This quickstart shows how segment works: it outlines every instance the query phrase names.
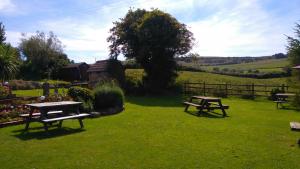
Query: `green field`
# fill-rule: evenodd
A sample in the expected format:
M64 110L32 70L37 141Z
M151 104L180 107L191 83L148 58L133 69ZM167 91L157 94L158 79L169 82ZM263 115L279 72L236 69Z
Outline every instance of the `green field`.
M212 71L214 67L218 67L221 70L225 68L231 69L242 70L246 70L246 71L250 69L254 70L258 70L261 72L280 72L284 71L281 69L289 65L289 63L288 59L284 58L285 59L271 59L254 62L245 63L237 64L226 65L210 66L204 66L200 68L202 68L209 71Z
M19 97L23 97L30 96L34 97L37 96L42 96L43 92L43 90L41 89L33 89L31 90L13 90L13 94L15 94ZM60 88L59 90L58 90L60 94L64 94L63 95L67 93L67 89ZM50 94L54 94L54 89L50 89Z
M229 117L223 118L218 112L198 116L192 115L197 112L193 109L188 113L184 113L180 95L164 97L128 97L125 106L125 111L120 114L93 119L84 120L85 130L76 130L79 126L78 121L69 120L64 122L64 128L60 130L53 128L47 133L43 130L41 123L34 123L28 133L22 133L23 125L4 128L0 129L0 143L1 154L0 158L1 168L8 169L20 168L27 169L37 168L50 169L62 168L66 169L81 168L114 168L119 169L164 168L234 168L270 168L274 169L285 168L293 169L300 168L300 150L298 146L299 132L292 132L289 127L289 122L300 119L299 112L291 110L277 110L273 102L265 100L246 100L231 98L222 101L231 107L227 112Z
M202 72L201 72L179 71L178 73L177 82L181 83L185 81L192 82L196 82L217 83L222 83L243 84L253 84L251 83L260 84L279 85L288 83L287 82L287 78L278 78L262 79L246 78L223 75L217 74ZM143 70L141 69L127 69L126 72L126 76L132 79L139 80L141 80L143 74Z

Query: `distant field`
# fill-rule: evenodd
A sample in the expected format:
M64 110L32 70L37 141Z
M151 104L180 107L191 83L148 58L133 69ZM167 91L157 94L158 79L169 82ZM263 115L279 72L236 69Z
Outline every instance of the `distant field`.
M34 89L30 90L13 90L13 94L15 94L19 97L34 96L42 96L43 92L43 90L41 89ZM67 90L67 89L60 88L59 90L59 94L64 94L62 95L66 94ZM54 89L50 89L50 94L54 94Z
M275 85L286 84L287 78L281 78L261 79L248 78L236 77L232 76L215 74L212 73L200 72L180 71L178 73L179 77L175 80L178 82L190 81L188 82L196 82L217 83L222 83L243 84L248 84L252 83L259 84L264 84ZM143 74L143 70L141 69L127 69L126 72L126 76L132 78L132 79L141 80Z
M204 66L200 68L210 71L212 71L214 67L218 67L221 70L225 68L231 69L242 70L247 70L251 69L254 70L258 70L261 72L280 72L284 71L281 69L289 65L289 63L287 59L285 58L283 59L275 59L263 60L255 62L244 63L238 64L225 65L213 66Z

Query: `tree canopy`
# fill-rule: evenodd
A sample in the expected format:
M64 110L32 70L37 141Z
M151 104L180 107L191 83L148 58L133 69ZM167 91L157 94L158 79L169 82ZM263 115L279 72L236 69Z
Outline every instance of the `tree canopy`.
M176 63L174 57L180 55L187 53L192 48L193 34L187 29L186 25L179 22L169 14L156 9L149 11L141 9L134 10L130 9L124 18L120 19L120 21L114 22L114 26L110 31L111 35L107 38L110 43L110 57L116 59L121 54L130 59L134 58L144 69L146 74L143 80L146 85L153 89L164 89L174 82L176 75Z
M300 65L300 24L296 23L295 32L296 37L292 37L288 36L287 39L288 43L287 48L287 53L288 57L291 62L292 66Z
M63 51L63 46L61 42L53 32L51 32L47 35L43 32L36 31L36 34L30 37L26 37L24 34L18 49L20 50L25 60L22 69L22 76L30 79L53 78L57 77L59 71L62 67L70 62L66 55Z
M1 21L0 23L0 44L4 44L4 42L6 39L5 31L5 27Z
M15 77L16 74L18 73L20 61L18 55L19 57L18 51L10 45L8 44L0 44L0 80L2 80L2 82L6 80L9 80Z

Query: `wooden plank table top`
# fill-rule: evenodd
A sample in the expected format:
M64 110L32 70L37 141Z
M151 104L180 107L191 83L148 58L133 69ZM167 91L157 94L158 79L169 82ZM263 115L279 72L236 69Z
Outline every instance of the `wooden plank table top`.
M193 99L201 99L211 101L218 101L222 99L214 97L200 96L192 96Z
M36 108L51 107L66 106L71 105L69 106L73 105L77 105L82 104L82 102L68 101L61 101L59 102L49 102L39 103L25 104L28 106Z
M282 96L286 97L291 96L295 96L297 94L291 93L277 93L276 96Z

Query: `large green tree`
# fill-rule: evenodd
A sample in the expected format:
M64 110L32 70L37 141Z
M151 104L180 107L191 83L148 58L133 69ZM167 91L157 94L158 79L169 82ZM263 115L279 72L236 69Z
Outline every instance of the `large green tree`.
M49 32L48 35L43 32L36 31L36 34L29 37L26 37L24 34L18 49L20 50L25 60L22 69L22 76L28 79L56 78L59 71L62 67L70 62L67 56L63 51L63 46L61 42L53 32Z
M300 24L296 23L296 26L294 30L295 30L295 35L297 36L293 37L287 36L288 43L287 47L287 51L288 57L292 65L293 66L300 65Z
M107 38L110 43L110 57L116 59L119 54L123 54L126 58L130 59L134 58L145 70L145 77L143 78L144 84L148 87L157 91L169 87L174 81L177 75L176 72L176 63L174 57L180 55L187 53L192 48L193 34L187 29L186 25L179 22L169 14L156 9L149 11L140 9L134 10L130 9L124 18L120 19L120 21L114 22L114 26L110 31L111 35Z
M17 73L19 69L20 61L18 55L19 57L19 54L17 50L10 45L8 44L0 44L0 79L3 83L5 80L9 80L14 78Z

